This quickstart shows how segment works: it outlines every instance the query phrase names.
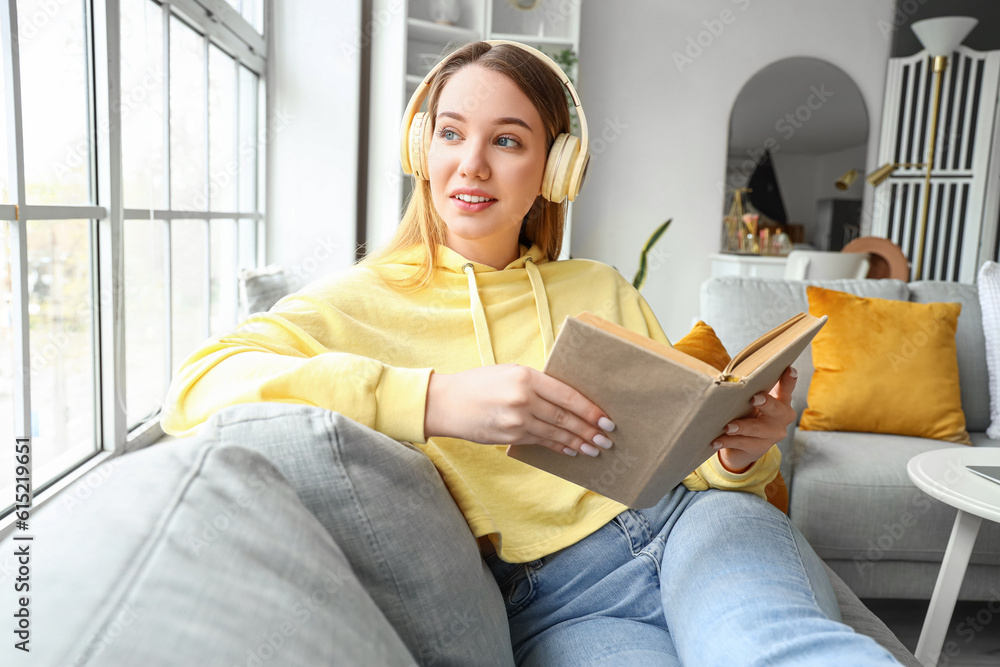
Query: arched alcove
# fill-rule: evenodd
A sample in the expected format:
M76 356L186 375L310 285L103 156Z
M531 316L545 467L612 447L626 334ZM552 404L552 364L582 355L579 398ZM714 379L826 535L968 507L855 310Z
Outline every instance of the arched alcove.
M839 249L859 224L868 139L869 117L859 88L850 76L829 62L809 57L793 57L774 62L760 70L745 83L735 99L730 118L726 181L728 188L744 187L765 152L769 151L787 219L784 226L791 226L793 240L821 249ZM838 178L850 169L857 170L858 178L843 191L834 185ZM732 194L727 190L723 212L728 212Z

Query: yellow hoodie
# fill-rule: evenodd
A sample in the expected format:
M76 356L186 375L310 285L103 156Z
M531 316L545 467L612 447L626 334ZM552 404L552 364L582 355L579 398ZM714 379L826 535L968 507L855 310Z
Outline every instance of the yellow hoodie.
M254 315L229 334L209 340L186 360L171 385L161 419L165 432L186 436L218 409L237 403L266 401L310 404L333 410L396 439L416 443L434 463L476 537L489 536L501 558L509 562L529 562L579 541L625 509L621 504L506 457L504 444L484 445L448 438L425 439L423 429L428 380L432 372L453 373L492 363L514 363L541 369L562 320L586 310L662 342L669 343L643 297L611 267L589 260L545 261L538 247L520 248L523 255L502 270L472 262L442 245L433 282L427 289L407 292L392 288L382 277L404 278L422 259L422 248L415 248L379 267L356 266L318 281L281 300L267 313ZM745 490L764 497L764 487L776 476L780 455L775 447L743 474L728 473L713 456L683 481L689 489L725 488Z

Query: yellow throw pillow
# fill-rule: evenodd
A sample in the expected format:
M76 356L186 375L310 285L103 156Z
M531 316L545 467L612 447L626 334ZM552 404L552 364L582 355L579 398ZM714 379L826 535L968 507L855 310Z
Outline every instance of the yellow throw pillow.
M706 363L722 372L732 359L712 328L703 321L698 321L689 333L673 344L674 348Z
M698 321L689 333L673 344L674 348L706 363L721 371L725 369L731 359L729 354L712 328L703 321ZM776 477L765 488L765 496L769 502L787 515L788 509L788 492L786 484L779 470Z
M812 354L815 370L808 391L808 407L803 412L799 425L803 430L868 432L906 435L970 444L962 408L955 338L961 303L917 303L862 297L808 285L807 292L810 314L817 316L827 315L829 320L812 341Z

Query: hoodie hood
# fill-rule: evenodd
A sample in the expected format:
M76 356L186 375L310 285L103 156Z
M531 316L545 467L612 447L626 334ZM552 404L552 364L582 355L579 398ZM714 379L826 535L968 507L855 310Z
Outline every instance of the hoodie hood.
M554 340L551 314L543 281L537 265L548 261L539 247L535 243L529 248L519 244L520 256L500 270L490 266L469 260L447 246L438 245L435 267L446 275L466 274L468 284L470 316L473 322L480 359L483 366L495 365L495 355L485 311L480 297L477 275L491 281L510 282L527 281L533 294L543 349L543 358L547 360ZM422 246L413 246L394 255L390 263L409 267L423 264L424 250Z
M491 266L471 261L445 245L438 245L436 254L435 267L448 273L461 274L465 272L464 265L471 265L476 273L496 272L523 268L528 260L538 264L549 262L540 248L535 243L529 248L519 243L519 257L500 270ZM424 255L423 246L416 245L404 250L395 252L387 261L385 266L397 265L410 266L417 266L423 263Z

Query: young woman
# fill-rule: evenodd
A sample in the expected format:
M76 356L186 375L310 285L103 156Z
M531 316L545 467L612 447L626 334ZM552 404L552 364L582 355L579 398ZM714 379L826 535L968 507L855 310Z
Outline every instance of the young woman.
M718 453L651 509L633 510L505 456L506 444L540 444L570 456L596 456L613 445L615 426L597 404L541 371L556 329L566 316L588 310L659 341L668 342L646 302L613 268L587 260L559 261L566 189L573 196L586 162L574 161L565 89L554 64L516 44L475 43L459 49L429 76L428 115L417 119L423 134L408 132L404 167L417 171L414 191L396 236L388 246L351 269L312 284L191 355L173 382L162 421L168 433L187 433L222 407L239 402L274 401L307 403L338 411L391 437L416 443L435 464L475 535L505 597L517 662L531 665L630 664L897 664L883 648L832 619L840 615L820 562L788 520L763 499L763 489L776 475L780 457L775 446L795 416L789 402L796 375L789 368L771 393L754 396L755 416L733 421L715 443ZM554 170L548 158L554 147L569 154L576 171Z

